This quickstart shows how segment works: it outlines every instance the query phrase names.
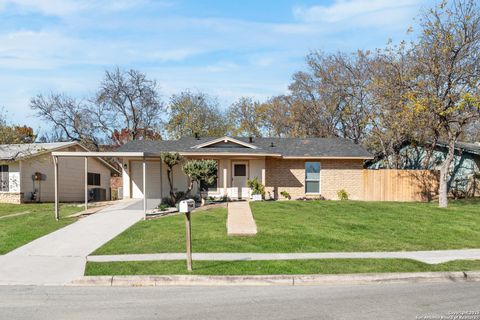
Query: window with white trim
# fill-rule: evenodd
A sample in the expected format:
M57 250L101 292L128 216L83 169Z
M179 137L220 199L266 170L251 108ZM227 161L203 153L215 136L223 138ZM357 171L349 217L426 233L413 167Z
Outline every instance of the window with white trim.
M0 165L0 191L7 192L9 191L9 166L7 165Z
M320 162L305 162L305 193L310 194L320 194L320 175L321 167Z

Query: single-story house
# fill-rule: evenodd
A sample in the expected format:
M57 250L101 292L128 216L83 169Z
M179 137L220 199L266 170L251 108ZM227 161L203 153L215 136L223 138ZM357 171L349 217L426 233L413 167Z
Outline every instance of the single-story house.
M54 202L54 187L55 183L54 172L54 160L51 152L84 152L89 151L76 142L57 142L55 143L40 143L0 145L0 203L49 202ZM77 158L60 159L58 164L59 176L59 201L66 202L83 202L85 198L84 186L85 182L85 175L83 169L85 165L84 159ZM112 172L120 173L104 160L96 157L89 158L87 163L88 173L87 179L89 195L97 200L110 199L110 179Z
M212 159L218 162L217 182L208 186L194 186L193 194L198 193L200 189L207 189L208 195L214 197L246 198L250 197L250 190L247 186L247 180L257 178L265 186L267 198L282 198L281 191L287 191L292 198L323 196L328 199L337 199L337 192L342 189L347 191L351 199L362 199L363 177L362 173L364 161L372 158L371 154L349 140L337 138L279 138L185 137L178 140L148 141L142 140L129 142L113 152L83 153L55 152L55 157L81 157L85 156L114 157L122 162L123 188L123 198L144 198L144 207L152 208L160 203L161 199L169 196L170 189L167 177L167 167L161 160L161 154L167 152L177 152L187 159ZM173 171L173 184L175 192L187 190L188 178L182 171L181 165L176 165Z
M448 185L450 192L453 196L480 196L480 143L457 142L454 159L449 171L449 176ZM432 153L431 161L426 165L427 149L424 144L407 141L400 150L398 158L399 169L404 169L417 170L421 169L430 170L439 170L441 165L446 157L448 152L448 146L444 142L438 141ZM382 169L387 167L386 159L378 159L367 166L371 169Z

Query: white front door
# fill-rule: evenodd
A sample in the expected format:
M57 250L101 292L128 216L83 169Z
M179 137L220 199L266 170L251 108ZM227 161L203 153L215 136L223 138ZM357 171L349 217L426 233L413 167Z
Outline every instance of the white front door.
M249 190L247 186L248 174L248 162L242 161L242 162L238 161L232 162L232 197L243 198L249 198Z

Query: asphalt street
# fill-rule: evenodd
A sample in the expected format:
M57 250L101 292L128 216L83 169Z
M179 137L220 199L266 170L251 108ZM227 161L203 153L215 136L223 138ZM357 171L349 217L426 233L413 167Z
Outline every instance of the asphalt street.
M480 319L480 283L462 283L432 283L392 284L278 287L273 286L263 287L98 287L0 286L0 319L66 319L70 320L79 319L223 319L412 319L421 319L425 317L437 319L450 313L452 319L458 313L466 314L471 319Z

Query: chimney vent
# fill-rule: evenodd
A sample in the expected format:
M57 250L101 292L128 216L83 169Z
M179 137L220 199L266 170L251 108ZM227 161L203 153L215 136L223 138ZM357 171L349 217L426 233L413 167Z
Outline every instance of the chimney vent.
M195 139L199 140L200 138L198 132L196 132L194 133Z
M271 142L270 147L275 147L274 142Z
M249 136L249 143L253 143L253 137L251 136Z

